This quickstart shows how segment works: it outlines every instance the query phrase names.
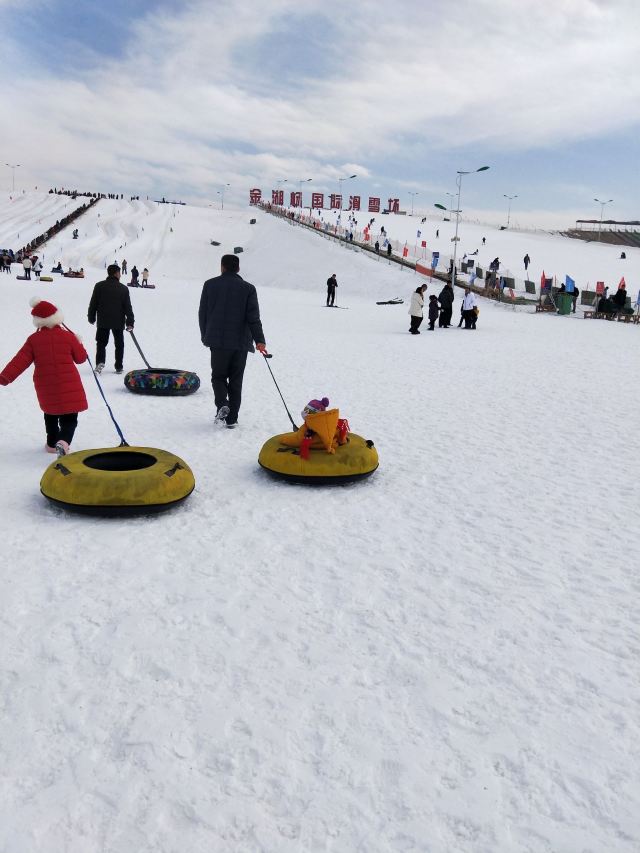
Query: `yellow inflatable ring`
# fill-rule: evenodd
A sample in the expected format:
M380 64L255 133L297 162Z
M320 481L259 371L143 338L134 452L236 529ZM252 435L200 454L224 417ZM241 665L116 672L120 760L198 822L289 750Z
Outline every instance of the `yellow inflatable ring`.
M48 499L59 506L76 511L95 514L116 515L163 511L179 504L189 496L195 487L194 475L186 462L172 453L154 448L121 446L123 447L94 449L71 453L56 460L45 471L40 484L41 493Z
M300 457L299 448L284 446L281 442L281 435L274 436L263 445L259 455L259 464L272 475L290 482L306 484L341 484L356 481L370 476L378 467L379 462L377 451L372 442L350 432L347 443L337 447L335 453L329 454L323 449L311 449L308 460Z

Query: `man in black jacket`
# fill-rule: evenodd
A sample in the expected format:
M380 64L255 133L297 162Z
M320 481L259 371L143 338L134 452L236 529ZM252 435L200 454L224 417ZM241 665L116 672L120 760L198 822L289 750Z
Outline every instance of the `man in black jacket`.
M454 301L454 294L450 284L448 282L443 288L438 296L438 300L441 306L441 310L439 322L439 326L447 328L451 325L453 301Z
M216 420L225 421L228 428L234 428L237 424L241 400L243 378L248 352L254 352L253 342L262 354L266 353L265 337L262 327L256 288L239 276L239 258L235 255L224 255L221 260L221 275L204 282L199 309L199 324L202 343L211 349L212 384L217 412Z
M107 344L112 331L115 347L115 371L120 375L123 371L124 337L123 330L132 331L134 324L134 316L131 304L129 289L120 282L120 269L116 263L107 267L107 279L96 284L93 291L88 310L88 320L92 325L97 319L96 342L96 372L101 373L105 365Z
M337 286L337 280L336 275L334 272L327 280L327 294L326 307L333 307L334 305L336 290Z

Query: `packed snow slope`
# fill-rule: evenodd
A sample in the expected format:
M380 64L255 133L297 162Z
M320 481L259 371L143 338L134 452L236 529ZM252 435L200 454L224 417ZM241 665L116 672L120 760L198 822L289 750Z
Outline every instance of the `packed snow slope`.
M36 293L54 300L94 353L86 312L92 286L113 256L149 269L157 290L131 290L138 338L150 362L198 371L203 388L189 399L147 398L129 394L113 371L112 347L101 382L129 443L168 449L188 460L196 475L196 490L181 508L165 515L124 521L73 516L50 506L37 489L46 464L43 423L28 373L0 391L3 476L0 629L0 850L9 853L210 853L214 851L421 851L435 853L634 853L640 848L637 515L640 462L632 444L640 407L632 382L640 367L638 326L535 314L483 302L475 334L453 328L409 336L407 306L375 306L380 295L409 297L419 277L264 214L250 227L250 211L226 211L103 201L78 222L81 240L64 232L46 257L86 268L87 279L25 283L1 276L3 365L31 332L28 298ZM273 481L256 464L262 442L290 426L268 371L258 355L249 357L238 430L215 429L207 350L200 343L196 316L202 281L218 272L220 255L242 245L241 273L257 286L272 368L295 417L310 398L327 395L357 432L376 442L382 466L366 483L314 490ZM73 449L110 447L119 443L87 364L80 368L91 405L81 417ZM324 308L326 277L337 276L339 311ZM125 370L143 366L130 340L126 341Z
M628 293L636 299L640 286L640 248L597 243L597 231L591 232L593 242L586 242L539 230L505 230L460 218L457 266L465 255L473 258L485 271L496 256L500 258L500 273L516 279L516 290L523 291L526 276L539 288L542 272L547 277L555 277L558 284L564 282L566 274L573 278L580 290L595 289L596 281L604 281L614 292L624 275ZM446 270L453 253L452 239L455 235L455 216L447 220L429 213L422 223L423 213L412 216L375 214L359 211L352 214L357 222L354 236L358 235L367 223L373 218L371 243L384 242L380 230L382 226L400 255L405 242L411 258L415 254L430 261L433 252L440 252L439 270ZM332 226L336 224L339 216L342 227L348 226L349 212L325 211L321 213L321 220ZM530 256L530 266L526 274L523 261L526 254ZM428 244L424 249L421 245L422 240ZM619 257L624 251L626 258Z
M12 249L16 251L35 237L43 233L58 220L90 201L86 198L73 199L69 197L41 192L13 192L0 194L0 249Z

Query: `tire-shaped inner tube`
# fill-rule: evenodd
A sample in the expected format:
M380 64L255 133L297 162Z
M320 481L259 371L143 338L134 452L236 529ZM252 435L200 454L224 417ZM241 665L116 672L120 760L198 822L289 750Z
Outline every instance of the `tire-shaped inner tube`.
M78 512L103 515L126 515L164 511L179 504L189 496L195 487L194 475L186 462L172 453L155 448L121 447L86 450L69 454L52 463L44 473L40 485L41 493L54 504Z
M261 467L274 477L293 483L312 485L339 485L363 479L371 475L378 467L379 463L377 451L373 443L354 433L349 433L347 444L337 447L335 453L329 454L323 449L311 449L308 459L303 459L297 448L284 446L280 440L281 436L274 436L263 445L258 460Z
M127 389L134 393L161 396L186 396L194 393L200 388L200 379L196 373L182 370L158 368L129 371L124 378L124 384Z

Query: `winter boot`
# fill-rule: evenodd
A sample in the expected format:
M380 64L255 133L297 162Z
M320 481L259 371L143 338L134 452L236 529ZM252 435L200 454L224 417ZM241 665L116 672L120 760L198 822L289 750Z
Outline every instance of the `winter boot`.
M230 411L229 406L223 404L217 412L214 421L215 424L220 424L220 425L224 424L228 415Z
M56 444L55 449L59 457L69 454L69 444L63 440L59 440Z
M55 447L51 447L47 444L45 444L45 448L46 452L51 454L55 454L57 453L57 449Z
M94 372L98 375L100 375L105 366L104 363L100 363L96 365L95 370Z

